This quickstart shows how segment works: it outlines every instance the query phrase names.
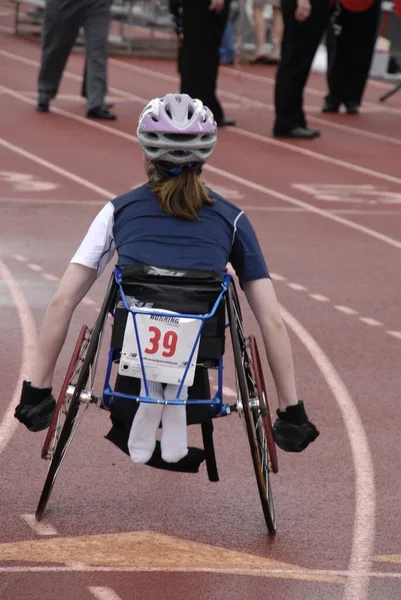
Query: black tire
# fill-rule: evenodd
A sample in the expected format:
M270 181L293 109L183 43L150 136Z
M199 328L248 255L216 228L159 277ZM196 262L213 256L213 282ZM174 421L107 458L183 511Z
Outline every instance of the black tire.
M91 377L91 384L94 379L104 325L108 313L115 305L117 287L112 276L108 290L93 329L87 333L87 344L84 353L81 357L81 367L75 371L76 381L71 399L67 400L69 404L64 423L59 433L59 437L53 452L48 472L35 514L36 521L40 521L43 516L62 462L81 421L82 417L92 400L93 389L89 390L88 398L82 402L81 395Z
M242 407L238 405L238 412L244 419L248 439L263 512L267 528L271 536L275 535L277 530L275 509L270 479L271 462L269 457L268 444L258 397L258 392L251 359L248 349L248 341L244 334L240 314L239 303L233 282L229 287L227 306L232 343L237 379L237 385L241 399Z

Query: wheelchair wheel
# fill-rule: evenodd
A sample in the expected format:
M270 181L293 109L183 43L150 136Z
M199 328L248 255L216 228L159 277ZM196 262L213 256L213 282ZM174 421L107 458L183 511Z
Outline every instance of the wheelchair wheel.
M71 359L67 372L62 385L55 411L50 425L45 440L42 450L42 458L46 460L51 460L54 454L55 448L60 437L60 435L70 403L71 398L67 391L69 386L73 385L83 361L88 342L88 337L89 331L87 326L83 325L79 334Z
M256 386L258 394L259 406L262 424L266 438L268 453L271 465L271 470L274 474L278 472L278 461L276 445L274 441L271 417L268 402L268 398L264 378L259 352L256 340L254 336L250 334L249 339L249 343L251 354L252 363Z
M228 293L228 312L230 328L236 371L237 387L239 391L240 402L238 402L237 411L244 421L251 452L252 459L265 521L270 534L274 536L277 530L275 509L270 478L270 472L277 468L277 457L272 438L271 421L263 416L268 414L267 399L260 367L260 360L255 362L259 383L258 387L255 369L249 349L250 341L245 337L240 316L238 299L234 287L230 286ZM258 355L255 339L253 345L255 359ZM264 388L265 399L260 400L263 395ZM269 443L269 438L273 444Z
M94 383L97 363L105 321L110 308L115 300L115 284L111 281L108 292L92 331L83 325L77 341L63 385L56 409L42 452L42 457L51 460L49 468L36 511L35 517L38 522L43 516L62 462L87 408L90 403L96 401L93 395Z

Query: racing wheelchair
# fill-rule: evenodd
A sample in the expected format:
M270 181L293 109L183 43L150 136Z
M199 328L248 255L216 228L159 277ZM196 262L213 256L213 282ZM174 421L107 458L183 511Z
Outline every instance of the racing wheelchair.
M159 402L186 405L187 425L200 424L204 449L189 449L197 452L195 467L179 467L186 457L174 465L165 462L164 468L194 473L205 460L209 481L219 481L213 441L213 420L236 412L243 422L249 443L259 494L268 531L273 536L276 532L276 517L269 474L278 472L278 462L260 357L255 336L245 336L239 300L234 281L228 273L223 279L212 272L137 266L130 266L122 270L118 266L114 269L99 315L92 329L82 325L61 389L57 404L42 450L42 457L50 463L36 512L36 520L42 519L62 462L87 407L93 402L111 413L112 429L106 437L128 454L127 444L130 427L140 402ZM232 404L223 401L223 359L227 328L230 332L235 365L236 399ZM112 323L107 364L102 393L96 397L94 387L97 364L109 315ZM149 397L147 380L155 380L178 385L177 397L163 400ZM212 368L217 372L217 392L213 395L210 390L209 372ZM160 442L148 464L160 468ZM183 384L190 386L187 401L178 399ZM141 378L147 395L139 396ZM117 369L115 384L111 386L111 379Z

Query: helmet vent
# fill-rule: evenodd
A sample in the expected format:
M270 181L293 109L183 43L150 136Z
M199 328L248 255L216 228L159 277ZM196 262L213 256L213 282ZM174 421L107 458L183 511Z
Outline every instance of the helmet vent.
M193 141L197 139L198 139L198 135L194 134L174 134L176 133L170 134L167 133L163 136L168 140L174 142L181 142L185 143Z
M149 141L152 140L157 140L159 139L159 135L157 133L153 132L146 132L146 137Z

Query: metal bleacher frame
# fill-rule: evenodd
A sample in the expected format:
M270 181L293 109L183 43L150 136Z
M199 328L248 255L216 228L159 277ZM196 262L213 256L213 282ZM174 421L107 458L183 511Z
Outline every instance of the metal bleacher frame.
M169 11L168 0L113 0L111 11L112 19L112 26L109 41L110 52L115 53L172 58L176 56L177 50L177 40L174 32L173 21ZM42 22L42 11L46 4L45 0L9 0L14 6L14 34L19 35L32 35L40 37ZM83 45L83 36L79 34L75 48L78 51ZM142 35L135 35L140 31Z
M381 26L381 34L389 40L390 44L390 54L401 63L401 20L396 13L393 2L385 1L382 4L383 16ZM394 87L384 94L378 99L382 102L384 102L389 98L399 91L401 91L401 75L400 73L396 76L388 75L384 77L385 80L395 83Z

